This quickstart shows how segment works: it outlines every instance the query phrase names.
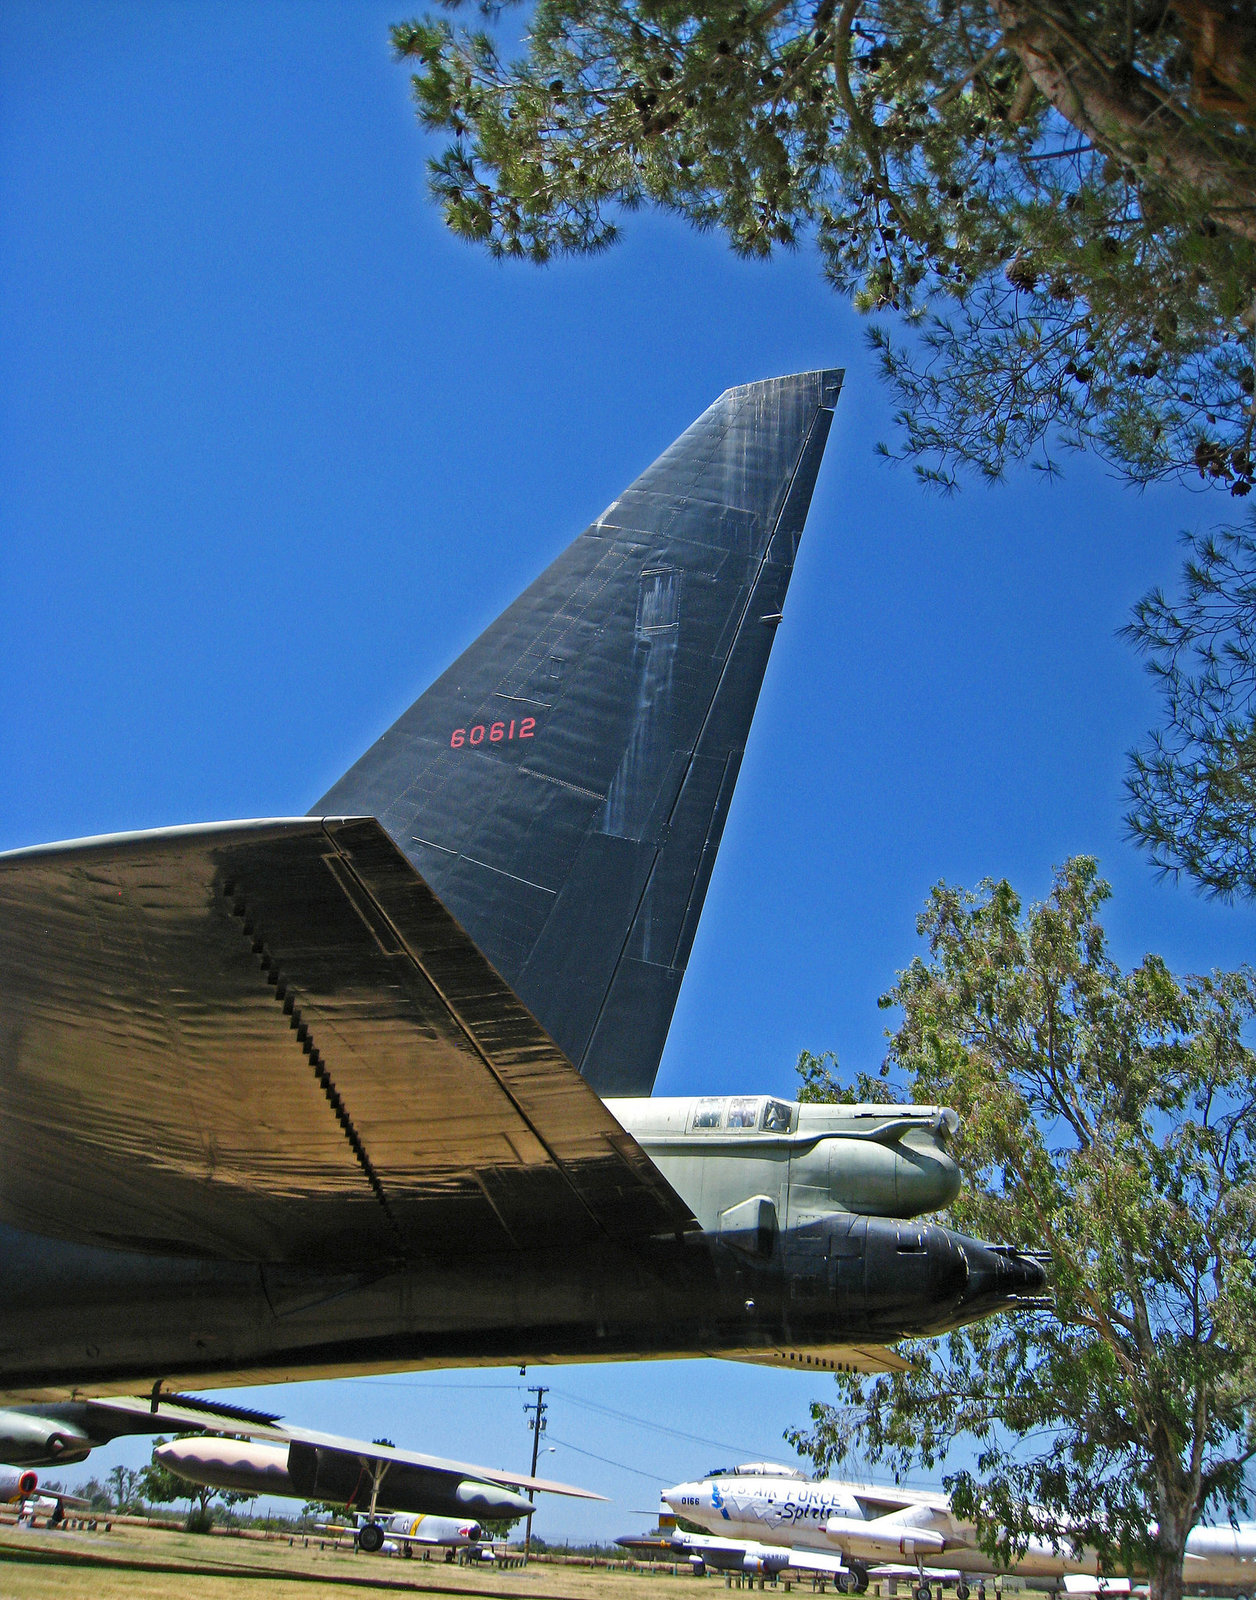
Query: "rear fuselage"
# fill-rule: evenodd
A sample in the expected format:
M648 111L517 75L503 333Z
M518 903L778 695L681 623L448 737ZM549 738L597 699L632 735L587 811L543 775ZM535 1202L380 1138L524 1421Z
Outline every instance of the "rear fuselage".
M466 1365L808 1351L938 1333L1042 1289L1040 1264L903 1215L950 1199L956 1178L944 1145L950 1124L935 1108L798 1106L760 1096L724 1100L612 1102L612 1108L691 1208L702 1229L628 1246L602 1236L584 1244L540 1236L521 1252L445 1254L395 1271L367 1259L360 1274L111 1250L0 1228L0 1392L12 1399L48 1399L75 1387L108 1394L161 1381L175 1386L275 1381L364 1371ZM852 1200L871 1210L893 1207L889 1215L856 1215Z

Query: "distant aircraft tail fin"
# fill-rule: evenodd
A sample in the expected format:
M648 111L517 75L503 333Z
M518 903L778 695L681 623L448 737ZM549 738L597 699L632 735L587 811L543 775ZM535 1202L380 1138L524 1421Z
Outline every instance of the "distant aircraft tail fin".
M472 938L600 1095L645 1095L651 1091L696 928L841 383L841 371L818 371L730 388L549 567L326 794L310 815L374 815Z

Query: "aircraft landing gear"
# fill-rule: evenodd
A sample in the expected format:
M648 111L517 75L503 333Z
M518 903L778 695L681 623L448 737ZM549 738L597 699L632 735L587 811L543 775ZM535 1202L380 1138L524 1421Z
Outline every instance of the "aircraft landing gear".
M970 1590L967 1584L961 1580L956 1587L956 1600L969 1600Z
M915 1588L913 1592L913 1600L932 1600L932 1594L930 1586L927 1582L921 1582Z
M358 1533L358 1548L367 1553L375 1553L382 1549L385 1542L384 1530L375 1520L376 1510L380 1486L391 1465L390 1461L377 1461L369 1463L363 1460L363 1467L371 1471L371 1490L366 1523Z

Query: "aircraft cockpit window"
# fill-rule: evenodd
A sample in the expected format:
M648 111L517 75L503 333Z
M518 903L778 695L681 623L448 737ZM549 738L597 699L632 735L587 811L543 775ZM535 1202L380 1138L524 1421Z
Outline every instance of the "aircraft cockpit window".
M770 1100L765 1104L762 1116L762 1131L789 1133L792 1119L791 1108L788 1104Z
M696 1130L701 1129L719 1129L722 1125L723 1099L700 1099L696 1105L693 1117L692 1127Z
M757 1098L740 1097L729 1100L727 1124L728 1128L754 1128L758 1120L758 1109L759 1103Z

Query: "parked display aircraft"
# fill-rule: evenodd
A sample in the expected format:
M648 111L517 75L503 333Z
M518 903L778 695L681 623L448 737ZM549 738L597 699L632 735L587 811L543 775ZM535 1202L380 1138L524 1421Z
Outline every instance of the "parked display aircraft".
M1067 1575L1097 1578L1101 1568L1094 1552L1074 1553L1068 1545L1034 1537L1012 1565L1001 1569L978 1548L975 1526L956 1516L942 1492L826 1480L813 1482L795 1469L757 1462L749 1466L715 1471L700 1481L683 1483L663 1492L663 1501L677 1516L728 1539L746 1540L791 1549L839 1553L849 1576L840 1586L857 1593L866 1590L870 1572L905 1563L918 1574L914 1600L931 1600L930 1581L939 1567L965 1576L1003 1571L1029 1579L1045 1579L1062 1585ZM1256 1587L1256 1523L1234 1527L1196 1527L1188 1537L1185 1582L1248 1591ZM961 1577L957 1600L967 1600L967 1586Z
M271 1430L252 1429L250 1438L230 1438L207 1434L159 1445L156 1458L172 1471L193 1482L224 1489L341 1504L366 1516L357 1541L364 1551L381 1549L384 1535L377 1511L405 1512L453 1528L475 1526L477 1531L462 1542L479 1540L477 1519L530 1517L534 1505L516 1490L525 1488L585 1499L603 1499L600 1495L568 1485L455 1462L385 1446L276 1424Z
M35 1515L46 1517L47 1526L54 1527L63 1521L66 1508L73 1510L87 1510L90 1501L58 1489L48 1488L40 1490L38 1476L32 1469L18 1470L0 1465L0 1505L16 1506L20 1516Z
M661 1528L656 1533L618 1538L616 1544L642 1555L673 1556L687 1562L695 1576L704 1576L707 1570L773 1577L785 1572L820 1574L839 1579L849 1571L839 1556L785 1548L754 1541L738 1540L693 1533L682 1528Z
M156 1391L148 1397L79 1399L0 1409L0 1461L22 1467L72 1464L85 1460L91 1451L120 1437L196 1430L261 1428L273 1434L278 1416L190 1395L163 1395Z
M490 1548L481 1539L482 1530L478 1523L452 1518L398 1514L376 1522L322 1523L316 1525L317 1532L338 1537L352 1536L356 1545L369 1553L393 1554L399 1550L410 1557L415 1549L444 1548L446 1561L453 1561L461 1549L482 1557Z
M31 1470L17 1470L10 1467L0 1466L0 1504L11 1504L18 1503L36 1492L38 1485L38 1474Z
M885 1340L936 1333L1034 1297L1045 1284L1040 1260L909 1219L952 1192L943 1113L915 1108L800 1108L759 1095L659 1109L647 1101L683 976L840 386L840 372L812 372L728 390L554 562L304 817L188 826L18 850L0 859L0 1398L34 1401L103 1394L465 1364L716 1354L797 1365L883 1368Z

